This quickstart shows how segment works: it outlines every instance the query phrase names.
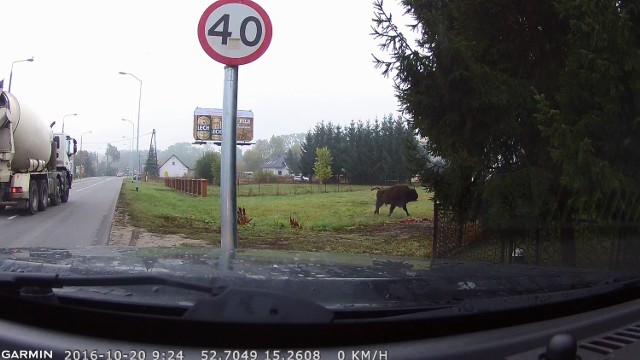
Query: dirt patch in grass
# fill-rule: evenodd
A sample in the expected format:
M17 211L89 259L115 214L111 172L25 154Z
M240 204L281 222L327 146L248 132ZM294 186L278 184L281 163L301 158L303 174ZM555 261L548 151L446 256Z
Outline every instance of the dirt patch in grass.
M303 232L296 229L284 229L270 238L247 235L239 235L239 246L258 249L267 249L324 252L386 255L420 257L429 257L431 253L431 242L434 224L426 222L402 223L390 223L362 226L335 231L325 231Z
M367 236L372 236L386 239L392 241L423 241L428 237L429 243L433 233L433 223L429 221L417 221L413 222L392 222L376 225L371 225L345 229L338 233L353 234L366 237Z
M193 239L188 239L181 235L171 234L163 234L153 233L146 230L132 226L130 220L127 209L129 205L121 190L116 207L111 229L109 244L110 245L149 247L163 247L186 246L204 246L208 244L205 241Z

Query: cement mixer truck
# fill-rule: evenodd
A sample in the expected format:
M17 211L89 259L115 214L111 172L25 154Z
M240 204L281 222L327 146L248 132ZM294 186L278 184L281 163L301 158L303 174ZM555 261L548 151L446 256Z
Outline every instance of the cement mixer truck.
M77 141L63 133L53 133L52 129L55 122L48 126L25 104L19 102L13 94L2 91L0 95L0 192L2 196L0 200L0 211L7 206L11 206L26 210L33 215L40 211L44 211L48 205L57 205L68 201L73 178L73 156L77 151Z

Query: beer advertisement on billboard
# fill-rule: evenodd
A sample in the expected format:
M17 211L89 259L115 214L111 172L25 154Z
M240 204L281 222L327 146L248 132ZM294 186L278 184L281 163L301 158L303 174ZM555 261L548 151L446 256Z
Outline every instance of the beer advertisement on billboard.
M197 141L222 141L222 109L208 108L197 108L194 112L194 139ZM249 142L253 140L253 111L238 110L236 121L236 138L238 142Z

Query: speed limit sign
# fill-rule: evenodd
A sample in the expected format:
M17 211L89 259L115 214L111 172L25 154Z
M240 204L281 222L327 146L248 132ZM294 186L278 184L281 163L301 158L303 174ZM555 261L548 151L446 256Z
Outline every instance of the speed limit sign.
M262 7L250 0L220 0L210 5L201 16L198 26L198 35L200 43L205 52L215 60L226 65L237 66L249 63L260 57L266 50L271 42L272 32L272 25L269 17Z

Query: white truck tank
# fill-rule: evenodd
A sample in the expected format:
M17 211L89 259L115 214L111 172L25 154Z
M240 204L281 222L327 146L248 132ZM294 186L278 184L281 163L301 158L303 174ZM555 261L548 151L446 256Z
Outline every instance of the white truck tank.
M11 129L13 131L14 143L14 154L11 163L11 170L15 172L43 171L50 160L52 149L53 134L51 128L24 104L20 104L14 95L3 91L0 96L0 132ZM0 152L10 152L12 149L5 149L4 145ZM11 127L5 127L7 121L11 122Z

